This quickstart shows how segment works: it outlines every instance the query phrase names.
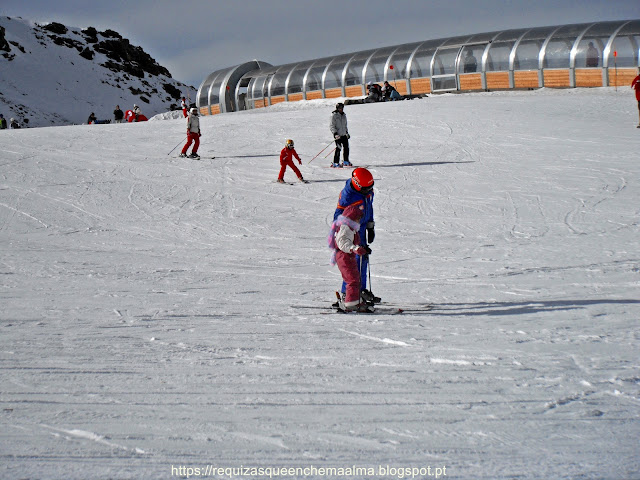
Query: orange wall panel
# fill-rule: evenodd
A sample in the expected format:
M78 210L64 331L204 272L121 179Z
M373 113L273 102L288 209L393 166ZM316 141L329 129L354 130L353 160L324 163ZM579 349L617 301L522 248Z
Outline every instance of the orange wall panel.
M285 99L284 95L280 96L271 97L270 101L270 105L274 105L285 101Z
M510 89L509 78L509 72L486 72L486 83L487 89Z
M602 69L596 68L592 68L588 69L575 69L576 87L599 87L603 86L602 77Z
M209 108L207 107L201 107L199 110L201 115L205 116L210 114L209 112Z
M608 68L609 82L609 86L626 86L630 87L631 83L638 74L636 68L617 68L617 76L615 68Z
M389 81L390 85L391 85L396 88L399 94L403 95L407 95L408 94L407 83L405 80L399 80L397 81Z
M318 91L307 92L306 96L307 100L323 99L321 90L316 90Z
M335 98L342 97L342 89L340 88L333 88L335 89L330 89L326 91L325 96L326 94L326 98Z
M570 86L570 74L568 69L563 70L544 70L543 74L544 76L544 86L552 88L561 88Z
M539 88L538 73L537 69L532 71L514 71L514 80L515 88Z
M430 78L421 78L417 79L411 79L411 90L412 94L416 94L431 93L431 89Z
M296 93L292 94L289 94L288 99L288 101L299 101L303 99L303 94L301 93Z
M345 88L346 97L355 97L362 96L363 94L363 90L361 85L357 85L355 86L349 86Z
M474 73L472 74L462 74L459 76L460 90L482 90L482 78L480 73Z

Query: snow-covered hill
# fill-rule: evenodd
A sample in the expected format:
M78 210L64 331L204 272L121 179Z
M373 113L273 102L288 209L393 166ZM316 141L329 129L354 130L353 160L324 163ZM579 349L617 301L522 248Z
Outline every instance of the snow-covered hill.
M21 18L0 16L0 112L8 119L12 117L28 126L44 126L86 123L90 113L94 112L99 120L113 119L112 112L118 104L124 112L137 103L147 117L170 110L172 104L179 106L182 95L195 100L196 89L174 80L166 69L155 62L141 47L133 46L117 32L110 30L99 32L92 28L70 28L58 23L39 25Z
M166 155L184 139L184 119L121 125L76 126L0 131L0 479L165 479L198 478L363 479L640 479L640 394L640 168L636 102L629 88L432 96L424 100L347 107L353 162L370 167L375 179L376 237L371 258L371 288L386 301L402 305L434 302L429 313L354 315L331 314L326 308L340 284L339 270L330 266L326 239L339 193L351 171L328 169L329 159L309 160L331 141L328 123L333 101L296 102L267 109L202 118L201 162ZM309 184L276 185L279 152L286 138L294 138ZM271 468L270 473L242 475L240 468ZM235 469L213 474L211 466Z

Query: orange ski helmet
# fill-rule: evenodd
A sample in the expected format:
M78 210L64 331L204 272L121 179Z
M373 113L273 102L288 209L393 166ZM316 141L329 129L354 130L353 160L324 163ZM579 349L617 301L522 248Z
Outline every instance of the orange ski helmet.
M372 175L367 169L362 167L358 167L353 170L352 175L351 182L354 189L359 192L365 194L372 190L374 185L374 180Z

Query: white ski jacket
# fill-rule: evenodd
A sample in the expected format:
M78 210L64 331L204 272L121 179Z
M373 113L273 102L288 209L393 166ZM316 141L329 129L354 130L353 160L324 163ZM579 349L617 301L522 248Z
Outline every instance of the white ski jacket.
M192 114L190 114L188 118L187 127L188 132L196 133L200 133L199 120L199 119L198 115Z
M349 254L354 252L359 246L354 243L357 232L355 231L347 225L343 224L335 235L335 243L338 248L342 251Z

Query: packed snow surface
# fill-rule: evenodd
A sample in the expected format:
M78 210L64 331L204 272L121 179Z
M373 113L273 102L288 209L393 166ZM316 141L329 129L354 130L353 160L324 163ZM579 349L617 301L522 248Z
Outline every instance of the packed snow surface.
M640 133L632 90L622 88L432 96L421 100L347 107L353 163L370 168L374 176L376 235L371 258L371 289L386 302L407 307L433 302L433 311L362 315L333 314L327 308L341 282L338 270L330 266L326 240L338 195L352 171L328 168L330 147L309 163L332 140L327 126L335 99L284 104L268 109L202 118L201 161L176 158L186 133L184 118L119 125L93 125L0 131L0 479L90 479L276 478L631 479L640 479L640 240ZM308 184L277 185L278 155L286 138L294 138Z

